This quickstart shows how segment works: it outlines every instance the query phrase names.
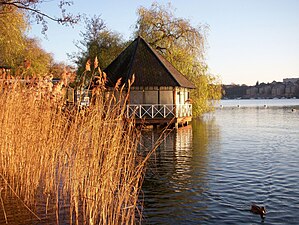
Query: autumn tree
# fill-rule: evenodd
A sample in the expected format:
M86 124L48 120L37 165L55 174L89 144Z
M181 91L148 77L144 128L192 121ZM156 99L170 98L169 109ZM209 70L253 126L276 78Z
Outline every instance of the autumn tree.
M53 58L51 54L42 49L37 39L31 38L26 38L25 43L25 48L23 53L20 58L24 60L21 61L26 62L26 61L30 62L30 68L28 68L28 72L31 74L40 75L38 76L43 76L48 73L50 68L51 62Z
M80 19L80 15L74 15L68 12L67 11L67 7L73 5L73 2L69 0L62 0L58 1L58 5L57 6L60 10L61 14L58 16L51 15L41 9L41 5L50 1L44 0L0 0L0 16L9 13L9 11L13 12L18 11L29 16L35 20L38 24L42 24L42 33L46 32L48 28L48 21L54 21L60 24L65 25L72 25L77 23Z
M13 10L6 8L8 7L1 6L0 9L1 13L0 14L0 53L0 65L14 66L20 63L19 55L23 54L25 47L25 36L24 34L28 27L28 23L25 21L23 13L15 9Z
M30 21L33 17L37 23L42 23L43 27L43 32L45 32L47 28L47 20L55 21L62 24L72 24L77 22L78 16L73 16L67 13L65 7L71 5L71 1L60 1L59 6L58 6L62 11L61 17L54 17L47 14L40 9L40 5L47 1L39 0L0 0L0 66L6 66L11 68L20 75L23 76L27 74L42 76L49 72L52 60L53 62L52 55L42 49L37 39L30 38L25 34L30 26Z
M72 68L64 63L62 62L55 62L53 59L50 63L50 66L49 73L54 75L56 79L57 78L61 78L63 73L64 73L66 69L73 70L75 69L73 68Z
M77 41L76 45L78 52L74 53L69 56L78 67L78 75L80 75L84 72L86 63L89 59L93 67L94 60L97 56L100 68L104 68L108 66L118 55L123 50L126 45L122 38L120 34L109 30L106 26L103 20L98 16L93 16L95 17L85 19L85 31L82 31L81 34L82 40Z
M201 25L197 27L192 26L189 20L179 18L174 16L172 8L168 4L167 7L155 3L148 9L141 6L138 10L138 18L136 26L135 36L141 35L147 42L170 62L183 74L197 86L196 90L192 91L191 96L193 103L194 116L199 116L213 109L214 101L212 100L219 100L221 97L221 87L219 79L211 74L208 73L208 67L205 61L206 35L208 27L205 25Z
M25 34L29 26L29 24L24 13L16 8L11 9L10 7L6 6L1 6L0 21L0 64L2 66L9 66L14 70L18 70L19 74L23 75L26 69L26 73L37 74L42 75L48 72L50 59L52 61L52 56L41 48L38 41L32 38L28 38ZM23 64L27 61L26 65Z

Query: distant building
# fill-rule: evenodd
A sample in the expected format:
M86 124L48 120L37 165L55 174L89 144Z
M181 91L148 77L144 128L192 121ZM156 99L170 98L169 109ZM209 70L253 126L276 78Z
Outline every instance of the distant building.
M225 96L224 94L223 98L263 98L299 98L299 78L285 78L282 82L278 82L274 81L271 83L262 83L258 84L258 83L254 86L249 86L229 85L224 85L223 87L225 91ZM240 90L239 92L240 88L244 89L241 93Z
M259 89L255 86L251 87L246 90L246 95L248 95L248 97L255 97L258 93Z
M263 83L258 86L259 90L259 97L263 97L265 98L270 96L271 94L271 86L268 84Z
M283 84L284 82L285 84L290 82L294 84L298 82L299 80L299 78L284 78L283 80Z
M271 95L272 93L272 97L284 97L285 91L285 85L281 82L276 82L272 88Z
M292 97L296 95L299 89L297 84L296 86L296 83L290 82L290 81L286 83L285 93L285 97L290 98L288 97Z

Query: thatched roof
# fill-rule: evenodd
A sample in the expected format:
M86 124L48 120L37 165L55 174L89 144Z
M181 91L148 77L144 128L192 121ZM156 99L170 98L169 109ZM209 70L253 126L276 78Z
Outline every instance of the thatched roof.
M138 37L104 70L106 73L109 80L109 86L114 86L119 78L122 78L122 83L127 83L130 78L131 80L133 73L135 76L135 81L133 86L166 86L191 88L195 88L194 84L191 82L183 75L169 62L153 49L150 46L142 37Z

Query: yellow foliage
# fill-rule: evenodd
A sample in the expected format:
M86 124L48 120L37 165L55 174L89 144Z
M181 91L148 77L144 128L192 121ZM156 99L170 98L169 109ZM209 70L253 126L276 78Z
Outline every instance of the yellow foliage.
M24 72L41 76L49 72L52 56L44 51L40 46L37 40L26 36L26 32L29 27L29 24L23 12L13 7L6 7L2 6L0 10L0 66L7 66L11 67L15 69L18 68L20 74L24 73Z
M16 66L19 62L18 57L25 49L25 41L24 34L28 26L27 22L24 19L24 14L16 9L11 9L2 6L0 9L0 48L0 64L10 66Z

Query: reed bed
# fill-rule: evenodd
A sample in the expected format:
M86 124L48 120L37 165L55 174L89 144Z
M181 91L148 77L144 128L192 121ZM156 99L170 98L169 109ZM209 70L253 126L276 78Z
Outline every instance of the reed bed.
M72 224L134 224L139 223L136 218L136 211L138 211L138 197L143 179L146 158L141 158L137 152L139 134L134 127L134 123L124 120L125 104L128 96L124 94L118 94L118 98L112 93L109 98L105 98L103 85L106 79L104 76L99 78L99 84L93 97L93 103L89 108L82 110L72 109L65 107L63 101L38 82L34 84L22 84L17 80L1 80L0 85L0 178L4 181L0 191L5 190L16 196L21 203L39 220L45 220L50 209L56 211L56 222L59 223L61 208L68 208L64 210L69 214L67 223ZM44 203L43 215L35 207L37 199L43 199ZM6 214L4 204L0 205L0 212ZM1 200L5 201L3 194Z

